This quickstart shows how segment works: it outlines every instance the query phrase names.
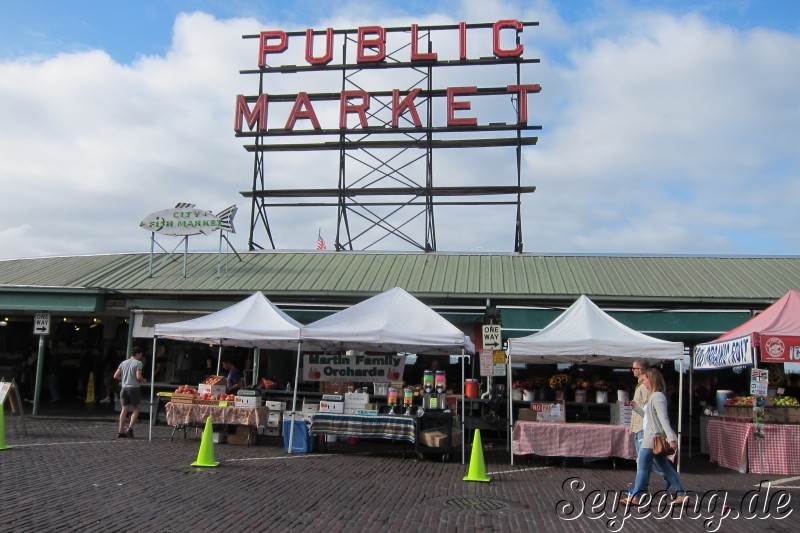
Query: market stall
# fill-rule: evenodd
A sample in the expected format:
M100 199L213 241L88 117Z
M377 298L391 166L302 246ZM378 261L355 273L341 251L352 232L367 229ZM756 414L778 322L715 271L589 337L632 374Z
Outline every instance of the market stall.
M730 405L724 407L724 416L712 417L707 424L706 435L711 462L743 472L800 474L800 449L797 445L800 429L800 409L795 398L775 398L769 388L766 393L753 396L744 391L729 400ZM749 366L754 368L768 364L778 364L800 360L800 292L791 289L781 298L753 318L710 342L696 346L694 352L694 369L705 370ZM754 370L751 382L755 381L758 371Z
M512 338L508 340L508 389L511 390L511 363L564 363L628 367L635 358L643 358L656 361L683 361L683 344L679 342L670 342L647 336L622 324L604 312L584 295L550 324L537 333L526 337ZM512 439L511 463L513 464L515 449L522 453L529 449L523 447L522 430L516 430L516 442ZM509 421L513 438L516 429L513 419L513 411L509 405ZM681 431L682 377L681 372L681 394L679 402L678 435ZM569 437L553 433L553 438L565 439ZM598 440L588 446L603 446ZM588 449L584 453L602 453ZM629 439L632 446L632 435L628 430ZM557 442L555 446L559 448L562 444Z
M462 357L462 384L464 380L463 359L465 352L474 351L474 346L461 330L401 288L395 287L311 324L302 329L303 341L325 346L332 351L363 350L372 353L386 353L393 354L404 353L448 355L460 352ZM462 451L464 430L462 418Z
M207 419L211 418L212 424L236 425L248 428L248 443L257 436L258 427L266 425L270 409L266 407L242 407L224 406L205 404L185 404L169 402L166 407L166 413L167 423L175 428L182 427L203 427Z
M297 349L298 360L300 356L300 334L302 325L272 304L261 292L257 292L244 300L229 307L202 317L180 322L155 325L153 341L153 354L155 359L157 338L162 338L210 344L220 347L220 355L223 346L249 347L259 349ZM150 440L152 437L153 417L150 417ZM154 397L153 380L151 379L151 403ZM154 373L155 360L151 367Z
M577 457L617 457L625 459L636 459L636 451L632 436L627 426L602 424L534 422L518 420L513 426L513 453L517 455L535 454L542 456Z

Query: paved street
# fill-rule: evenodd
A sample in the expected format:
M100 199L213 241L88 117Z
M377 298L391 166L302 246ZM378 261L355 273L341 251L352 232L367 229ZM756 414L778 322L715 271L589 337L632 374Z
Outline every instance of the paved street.
M520 458L510 467L507 451L487 439L484 459L491 483L463 482L468 467L457 461L419 460L409 447L405 458L402 445L336 443L325 453L286 455L280 439L272 437L256 446L216 444L213 449L219 468L194 468L189 465L197 458L200 441L191 430L185 439L179 432L171 443L171 427L155 426L153 442L148 442L146 418L136 429L136 439L113 440L117 428L110 413L94 418L26 418L27 436L22 434L20 422L6 415L6 444L13 448L0 452L1 531L347 531L586 531L705 531L796 531L800 501L800 479L786 476L742 474L710 465L706 458L695 457L684 464L683 481L688 489L697 491L718 490L720 499L727 495L728 511L707 494L702 509L678 516L652 507L648 516L636 511L617 508L610 501L589 513L588 493L623 490L634 479L634 463L622 460L615 469L610 461L585 462ZM757 491L762 480L771 481L770 489L762 488L759 509L762 517L743 518L740 500L749 491ZM773 517L763 518L765 502ZM785 517L776 519L780 504ZM653 486L662 484L654 475Z

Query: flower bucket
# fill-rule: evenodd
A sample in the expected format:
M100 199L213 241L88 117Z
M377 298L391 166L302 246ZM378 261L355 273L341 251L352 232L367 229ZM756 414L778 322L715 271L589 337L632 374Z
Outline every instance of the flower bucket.
M596 391L596 402L599 403L608 403L608 392L606 391Z
M575 402L581 403L582 402L586 402L587 398L587 391L584 389L578 389L576 390L575 391Z

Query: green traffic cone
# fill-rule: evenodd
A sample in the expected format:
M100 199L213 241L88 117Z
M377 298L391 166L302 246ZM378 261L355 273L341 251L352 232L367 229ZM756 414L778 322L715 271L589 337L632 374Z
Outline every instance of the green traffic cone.
M191 466L200 467L216 467L221 463L214 461L213 440L213 429L211 419L209 415L206 422L197 459Z
M462 479L465 481L490 482L491 478L486 475L480 433L478 429L476 429L473 443L469 468L467 476Z
M0 404L0 450L10 449L11 447L5 445L5 439L4 418L4 411L5 407L4 404Z

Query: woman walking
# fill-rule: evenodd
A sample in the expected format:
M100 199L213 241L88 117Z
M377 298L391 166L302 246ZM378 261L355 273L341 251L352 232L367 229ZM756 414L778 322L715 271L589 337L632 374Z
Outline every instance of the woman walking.
M623 496L620 500L621 504L631 503L638 506L640 496L647 492L652 465L654 461L662 470L665 478L671 487L675 489L676 495L669 506L679 506L689 499L681 483L680 477L668 459L666 455L654 455L653 450L654 437L658 433L665 435L673 449L677 449L677 437L670 424L667 411L667 400L664 392L666 388L663 377L657 368L649 368L642 373L642 384L650 391L643 407L633 400L630 404L636 412L643 416L643 433L641 447L637 459L637 473L635 483L629 494Z

